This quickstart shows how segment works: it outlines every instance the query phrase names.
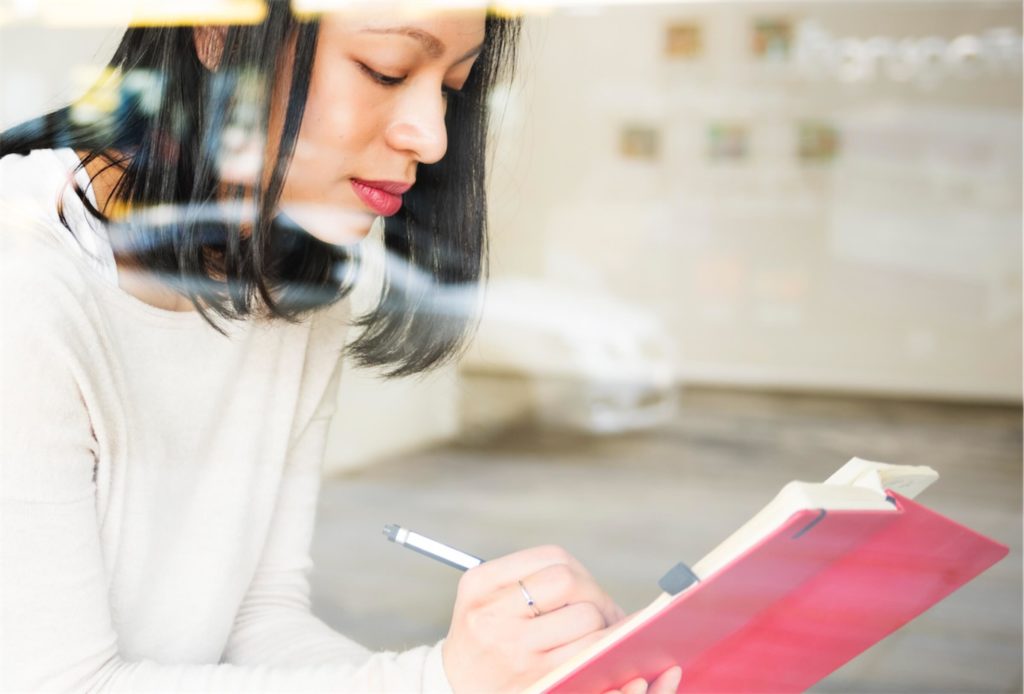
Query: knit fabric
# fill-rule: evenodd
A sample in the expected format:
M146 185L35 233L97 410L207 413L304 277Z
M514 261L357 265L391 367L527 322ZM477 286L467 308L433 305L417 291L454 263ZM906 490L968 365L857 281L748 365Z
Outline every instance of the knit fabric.
M117 287L117 269L105 235L67 184L77 159L71 150L44 150L0 159L0 370L0 690L14 691L448 692L439 643L400 653L372 653L326 626L311 614L307 573L324 444L336 397L348 311L344 301L298 324L259 320L227 323L225 336L213 330L197 313L160 310L136 299ZM57 217L58 198L71 231Z

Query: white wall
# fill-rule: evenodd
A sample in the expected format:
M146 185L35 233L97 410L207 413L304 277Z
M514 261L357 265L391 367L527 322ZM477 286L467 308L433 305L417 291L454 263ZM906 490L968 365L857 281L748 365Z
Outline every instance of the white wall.
M1007 26L1019 37L1021 7L1014 3L760 3L611 8L586 14L559 13L529 21L521 81L509 98L493 187L495 275L534 275L578 287L600 287L659 314L676 342L679 369L685 381L859 391L1020 401L1021 393L1021 79L1019 58L968 79L951 70L904 84L884 77L844 83L838 73L813 75L789 65L759 65L750 58L749 27L756 16L811 19L834 37L951 38ZM795 122L803 117L830 120L841 130L841 155L829 165L806 166L794 158ZM752 155L740 163L710 163L705 156L707 126L717 119L749 124ZM704 27L705 55L695 62L674 63L662 57L664 22L694 19ZM618 129L622 123L649 124L662 132L662 154L656 162L627 161L618 155Z
M123 32L125 27L57 28L24 23L0 25L0 128L5 128L64 105L81 95L85 89L111 57Z
M333 473L365 466L378 461L449 440L459 433L459 392L458 379L452 369L446 369L421 379L384 380L376 374L347 365L339 391L338 410L331 424L324 461L326 472Z

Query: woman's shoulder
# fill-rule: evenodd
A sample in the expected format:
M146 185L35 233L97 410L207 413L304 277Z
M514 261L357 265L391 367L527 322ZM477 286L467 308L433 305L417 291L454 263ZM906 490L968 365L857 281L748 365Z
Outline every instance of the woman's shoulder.
M79 166L78 156L70 149L41 149L24 155L12 154L0 158L0 227L7 253L21 249L37 251L44 247L67 254L79 262L83 262L111 280L117 275L105 226L91 216L76 192L76 181L80 190L89 189L88 175Z
M11 338L5 345L5 352L21 353L24 347L43 341L50 344L74 344L84 347L94 342L98 318L91 286L77 265L69 260L67 255L45 245L32 242L16 244L15 248L5 239L0 242L0 319Z
M13 336L27 331L47 332L56 337L88 321L94 313L91 309L92 288L80 265L57 243L49 239L45 229L31 228L27 224L19 224L15 234L5 227L0 234L0 310L5 329L10 329Z
M32 150L27 154L9 154L0 158L0 204L8 211L16 213L13 221L21 222L26 218L39 222L44 221L59 222L58 208L63 191L72 181L73 169L69 173L68 160L63 155L64 150ZM5 218L4 223L8 227L9 219Z
M0 158L0 257L2 290L7 300L11 298L58 307L62 302L54 302L57 297L81 299L88 291L87 269L82 260L89 250L83 242L81 228L85 210L70 186L77 158L72 150L35 150L26 155L8 155ZM32 301L31 296L47 298L45 302ZM10 301L5 300L5 309L10 308ZM62 211L68 224L61 220Z

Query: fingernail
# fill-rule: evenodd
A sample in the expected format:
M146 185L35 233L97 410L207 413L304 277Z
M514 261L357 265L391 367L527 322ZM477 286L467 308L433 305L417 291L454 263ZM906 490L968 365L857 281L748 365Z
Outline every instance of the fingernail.
M672 691L676 691L681 681L682 675L682 670L679 666L670 669L667 675L667 684Z

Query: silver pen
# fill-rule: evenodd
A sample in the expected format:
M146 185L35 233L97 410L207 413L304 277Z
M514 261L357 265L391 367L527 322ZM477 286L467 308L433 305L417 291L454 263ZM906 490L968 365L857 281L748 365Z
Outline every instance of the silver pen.
M386 537L391 541L453 567L464 571L483 563L483 559L467 553L394 524L386 524L383 530Z

